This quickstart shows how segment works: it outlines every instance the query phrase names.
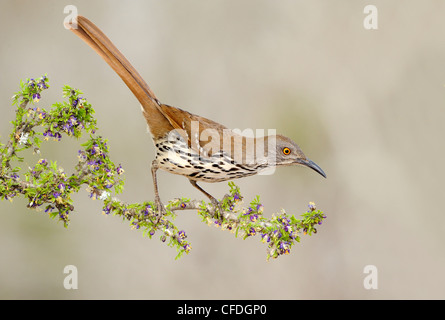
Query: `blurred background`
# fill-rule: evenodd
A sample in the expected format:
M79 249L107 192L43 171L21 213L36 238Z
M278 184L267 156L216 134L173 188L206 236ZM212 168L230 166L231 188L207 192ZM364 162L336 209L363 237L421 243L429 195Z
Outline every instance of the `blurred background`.
M0 139L4 144L8 137L14 113L10 98L18 89L19 80L48 74L50 85L39 105L43 107L62 99L62 86L68 84L81 90L95 109L101 135L109 139L111 158L125 168L126 185L121 199L130 202L141 202L154 199L149 166L155 154L138 102L117 75L88 46L63 27L64 6L72 5L101 28L139 71L161 101L217 121L231 128L271 128L294 139L309 157L325 170L327 179L304 167L282 167L270 176L258 176L236 180L247 202L260 194L267 216L284 208L289 213L302 214L311 200L327 215L327 219L314 236L302 236L301 243L294 246L290 255L266 262L266 245L257 237L244 240L203 223L194 211L181 212L175 222L179 228L186 230L193 249L190 254L175 261L176 251L158 240L158 234L151 241L117 217L101 215L101 202L89 199L86 191L75 195L75 209L68 230L44 213L26 209L24 199L0 202L0 299L410 299L444 299L445 237L443 166L445 152L443 146L445 107L445 26L443 1L372 1L378 10L378 30L366 30L363 25L365 1L172 0L168 1L17 1L1 0L0 5ZM21 167L33 166L41 157L56 160L69 173L75 165L80 142L65 138L60 142L44 143L41 156L29 156ZM201 199L202 195L183 177L161 172L158 179L163 201L181 196ZM65 265L74 265L78 268L79 290L66 290L63 286ZM375 265L378 271L378 290L366 290L363 286L365 265ZM226 183L204 185L207 191L220 198L229 190Z

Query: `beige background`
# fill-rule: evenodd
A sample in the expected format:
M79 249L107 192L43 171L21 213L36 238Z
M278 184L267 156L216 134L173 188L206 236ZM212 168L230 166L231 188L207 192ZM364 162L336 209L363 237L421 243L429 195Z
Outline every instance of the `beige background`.
M161 101L218 121L232 128L272 128L294 139L311 159L318 163L329 175L326 180L311 170L298 167L280 168L273 176L258 176L236 181L248 200L260 194L268 216L284 207L290 213L303 213L311 200L329 216L314 237L304 237L289 255L266 263L265 245L256 238L243 240L202 223L193 211L181 213L175 224L186 230L193 248L190 254L175 262L176 252L156 239L149 240L116 217L102 216L100 202L90 200L84 191L75 196L76 209L68 229L49 219L45 213L27 210L23 199L0 202L0 298L127 299L371 299L444 298L445 237L443 148L445 83L445 3L441 1L371 1L379 10L379 30L363 29L364 7L369 1L228 1L24 1L0 0L0 133L2 142L6 142L14 112L9 99L17 89L19 80L48 73L51 87L43 97L41 107L61 99L61 88L65 83L81 89L95 108L101 135L109 139L112 159L126 169L125 201L140 202L154 198L149 165L154 156L154 149L136 99L109 67L88 47L63 27L63 6L71 4L102 28L140 72ZM42 150L44 157L56 160L69 172L75 163L79 142L65 139L60 143L47 143ZM202 197L183 177L160 173L160 191L164 200L179 196ZM79 273L79 289L68 291L63 288L63 267L70 264L77 266ZM370 263L378 268L378 290L365 290L363 268ZM220 197L228 190L226 183L206 185L208 191ZM30 156L22 167L32 166L39 158Z

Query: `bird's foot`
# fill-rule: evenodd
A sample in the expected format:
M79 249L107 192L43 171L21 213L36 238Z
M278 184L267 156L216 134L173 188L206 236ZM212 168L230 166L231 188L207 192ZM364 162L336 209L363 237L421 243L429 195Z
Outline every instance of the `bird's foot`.
M221 222L222 222L224 218L223 215L224 212L221 205L221 202L220 202L214 198L212 198L210 199L213 207L213 211L214 217L221 220Z
M155 198L155 203L157 211L157 219L155 225L156 226L157 226L164 215L166 215L166 210L164 206L158 197L156 200Z

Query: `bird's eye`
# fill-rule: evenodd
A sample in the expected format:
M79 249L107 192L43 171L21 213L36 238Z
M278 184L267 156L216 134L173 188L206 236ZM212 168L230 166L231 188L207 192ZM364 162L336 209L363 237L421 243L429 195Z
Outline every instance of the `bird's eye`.
M292 152L291 151L288 147L284 147L286 148L282 148L284 149L282 150L283 154L288 155Z

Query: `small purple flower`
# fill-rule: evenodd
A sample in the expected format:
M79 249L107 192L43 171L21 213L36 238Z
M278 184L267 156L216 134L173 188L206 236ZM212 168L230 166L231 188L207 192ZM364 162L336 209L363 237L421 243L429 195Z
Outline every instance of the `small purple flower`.
M284 216L284 217L279 218L279 220L282 224L283 226L287 226L291 223L290 222L289 218L288 218Z
M34 93L32 97L32 100L35 102L40 102L38 101L42 98L41 97L39 93Z
M53 193L54 198L58 198L61 194L62 193L56 192Z
M118 175L122 175L120 174L124 173L124 169L122 167L120 163L119 165L116 169L116 173L117 171Z
M39 116L38 114L39 119L41 119L41 120L45 118L46 118L47 114L44 112L39 112Z
M46 89L48 88L44 80L43 80L41 81L37 84L37 85L39 89L44 90L42 89Z
M262 234L262 242L266 243L267 241L267 243L270 242L270 236L266 233L264 234Z
M78 157L80 161L85 161L87 160L87 156L85 154L82 150L79 150L78 153Z
M132 228L135 229L139 229L140 227L139 223L137 222L133 222L132 225L133 225Z
M151 209L151 205L149 204L145 207L144 211L144 215L146 216L150 213Z
M235 201L237 201L241 200L240 197L241 196L237 193L235 193L234 196L233 195Z
M64 191L66 187L64 183L60 183L58 186L58 187L61 191L62 193Z
M308 207L310 211L311 212L317 209L316 208L316 207L314 202L309 202Z
M250 215L250 218L251 222L256 222L258 218L258 215L257 214L254 214Z
M67 218L67 213L69 212L65 212L61 211L59 214L59 217L64 220Z
M90 160L86 163L91 167L91 169L96 171L99 170L99 163L95 160Z
M186 208L186 203L182 202L180 205L181 208L184 209Z
M48 205L45 211L45 213L49 213L48 212L53 210L55 208L53 207L49 205L49 207Z
M96 198L96 192L93 190L92 190L89 195L90 198L93 198L93 195L95 200Z
M253 209L250 207L249 206L248 211L243 215L248 215L252 213Z
M280 250L282 254L289 254L290 252L290 247L289 242L288 242L285 241L280 243Z
M105 206L102 212L103 214L107 214L108 215L111 211L112 207L111 209L111 205L107 204L109 205Z
M191 249L191 245L189 244L185 244L183 247L184 250L187 254Z
M185 239L186 237L185 231L183 230L182 230L178 233L178 237L181 239Z
M95 155L97 153L99 149L97 144L93 144L95 145L90 149L89 150L89 151L91 155Z
M96 160L90 160L86 163L91 166L96 166L97 164L96 165Z
M9 200L12 201L13 197L17 196L16 195L16 193L13 193L5 195L5 200ZM35 205L35 203L33 203L32 206L33 208Z
M75 116L71 116L68 121L68 123L72 126L73 126L77 125L78 121L77 123L77 118Z
M78 100L78 106L79 108L83 108L83 104L86 100L81 96L79 96L77 100Z
M249 230L248 235L250 236L254 236L256 233L256 231L252 226Z
M72 105L74 107L76 107L78 103L78 99L74 99L76 100L73 100Z
M279 238L283 237L282 236L281 232L277 231L279 230L274 230L273 234L274 232L274 237Z
M62 129L68 133L70 135L72 135L74 131L73 127L68 123L67 123L63 125Z
M54 134L52 133L50 129L49 129L43 133L43 135L45 138L46 141L47 139L48 141L49 137L54 137Z

